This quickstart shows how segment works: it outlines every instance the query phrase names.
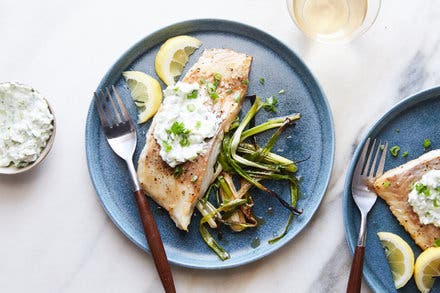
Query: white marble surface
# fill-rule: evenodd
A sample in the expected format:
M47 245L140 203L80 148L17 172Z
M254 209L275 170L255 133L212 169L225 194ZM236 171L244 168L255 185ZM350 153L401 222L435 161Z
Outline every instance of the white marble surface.
M172 266L178 292L265 292L273 289L279 292L344 292L351 259L345 239L342 217L342 188L347 166L355 145L371 123L401 98L440 83L440 57L438 28L440 24L440 4L436 1L385 0L377 22L366 34L346 45L322 45L306 39L292 23L287 13L285 1L228 0L212 2L200 0L174 1L57 1L53 0L29 1L1 0L0 5L0 81L19 81L33 85L50 99L58 118L58 131L54 148L48 158L38 169L26 174L12 177L0 176L0 292L161 292L161 287L150 256L136 247L111 223L98 202L87 172L84 142L84 125L91 94L111 64L133 43L159 28L181 20L212 17L240 21L265 30L284 42L304 60L323 87L333 111L337 139L335 165L328 191L315 217L304 232L275 254L248 266L219 272L191 270ZM369 292L365 284L362 290Z

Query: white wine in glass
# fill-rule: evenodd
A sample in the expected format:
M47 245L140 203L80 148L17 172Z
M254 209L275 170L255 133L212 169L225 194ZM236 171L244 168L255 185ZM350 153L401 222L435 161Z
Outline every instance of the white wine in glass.
M360 32L366 31L372 24L376 18L380 7L380 0L291 0L287 0L290 15L299 28L309 37L318 41L325 42L341 42L349 40Z

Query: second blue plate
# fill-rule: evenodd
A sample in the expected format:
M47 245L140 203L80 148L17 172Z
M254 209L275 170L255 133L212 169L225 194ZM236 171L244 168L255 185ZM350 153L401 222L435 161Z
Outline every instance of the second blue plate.
M428 150L440 148L440 120L439 116L440 110L440 86L417 94L401 102L395 106L376 122L361 142L356 150L349 168L344 188L343 209L347 240L352 251L356 244L360 222L360 213L352 198L351 189L351 182L354 168L363 145L368 137L377 138L383 141L388 141L390 146L398 145L401 149L400 154L408 150L408 157L393 157L388 153L385 167L385 171L393 168L418 157ZM378 198L368 216L367 243L365 252L364 277L374 291L379 292L396 292L389 267L376 232L383 231L395 233L409 243L417 257L421 251L390 211L387 205L382 199ZM409 283L398 292L419 292L412 278ZM425 151L423 145L424 139L430 139L432 143L431 147ZM432 292L439 292L440 286L436 286Z

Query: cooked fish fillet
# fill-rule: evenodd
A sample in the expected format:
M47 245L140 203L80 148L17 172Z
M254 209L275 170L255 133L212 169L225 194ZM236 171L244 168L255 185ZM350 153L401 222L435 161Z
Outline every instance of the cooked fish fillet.
M204 80L213 82L215 73L221 74L222 78L217 88L218 100L209 106L221 121L219 128L215 136L207 141L207 150L195 159L181 164L185 172L177 179L173 174L173 168L169 167L162 159L159 153L160 147L153 135L156 123L154 118L146 138L146 144L139 159L137 172L142 187L153 200L168 211L178 228L187 231L193 211L198 199L205 193L213 178L214 172L214 165L220 150L221 142L224 136L224 132L229 129L230 125L240 111L243 99L247 89L247 82L252 58L253 57L227 49L206 49L198 61L183 78L183 82L192 83ZM197 175L197 181L190 180ZM238 93L240 98L236 99Z
M398 167L388 171L374 181L374 187L378 195L387 202L391 211L405 229L419 246L423 249L433 246L435 239L440 238L440 228L431 224L425 225L420 222L418 216L413 210L411 206L408 202L408 197L411 187L414 182L419 181L426 171L435 169L440 170L440 150L433 150L414 160L408 162ZM386 182L390 182L388 187Z

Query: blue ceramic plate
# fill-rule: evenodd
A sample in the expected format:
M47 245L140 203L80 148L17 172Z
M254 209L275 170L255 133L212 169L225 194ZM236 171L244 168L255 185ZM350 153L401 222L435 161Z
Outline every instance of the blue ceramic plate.
M351 182L354 168L361 149L367 137L377 138L381 140L387 140L391 146L400 145L401 152L408 151L409 155L405 157L393 157L388 153L385 170L391 169L418 157L424 153L423 141L428 138L432 141L432 145L428 150L440 148L440 86L417 94L399 103L376 122L356 149L354 156L347 174L344 190L343 209L347 240L352 251L356 244L360 222L360 213L352 198L351 189ZM398 222L382 199L378 199L368 216L367 242L364 267L364 277L372 289L377 292L392 292L396 291L384 253L377 236L377 232L384 231L395 233L407 241L412 248L416 257L420 254L421 250ZM405 287L398 292L418 292L415 282L412 278ZM438 282L436 288L440 289Z
M191 57L186 69L190 68L198 59L203 50L209 48L229 48L246 53L254 57L251 70L248 94L257 94L263 97L275 95L279 102L277 115L284 115L294 112L301 112L303 117L295 128L288 129L273 150L295 160L309 159L299 164L300 171L302 196L297 206L305 212L296 218L287 235L277 243L270 245L267 241L281 232L286 222L288 214L275 199L257 191L252 192L255 203L255 214L264 219L260 227L239 233L232 233L225 228L220 244L232 255L228 261L221 261L205 244L199 235L198 229L199 215L195 215L191 222L188 233L178 230L165 212L152 203L155 215L169 259L173 263L187 267L211 269L233 267L257 260L281 247L303 230L320 204L328 183L334 156L334 133L330 111L323 93L316 81L307 68L295 54L280 42L269 35L254 28L234 22L219 20L194 20L180 23L162 29L145 38L128 50L111 68L101 82L97 89L113 84L117 87L132 116L136 118L136 110L121 74L124 70L139 70L154 76L154 59L161 44L170 37L185 34L193 36L201 40L204 44ZM86 126L86 150L90 175L98 195L106 212L118 228L139 247L148 251L126 168L121 160L114 155L105 140L93 102L89 110ZM138 125L138 146L135 153L135 163L145 142L145 135L150 124ZM289 199L288 187L283 185L272 185L285 199ZM275 115L262 110L257 117L257 123ZM250 244L256 243L255 239L259 239L260 245L254 248ZM243 112L250 107L248 100L243 107ZM261 85L259 81L261 77L265 77L265 84ZM277 94L281 89L285 89L285 94ZM273 212L268 212L268 208L273 208Z

